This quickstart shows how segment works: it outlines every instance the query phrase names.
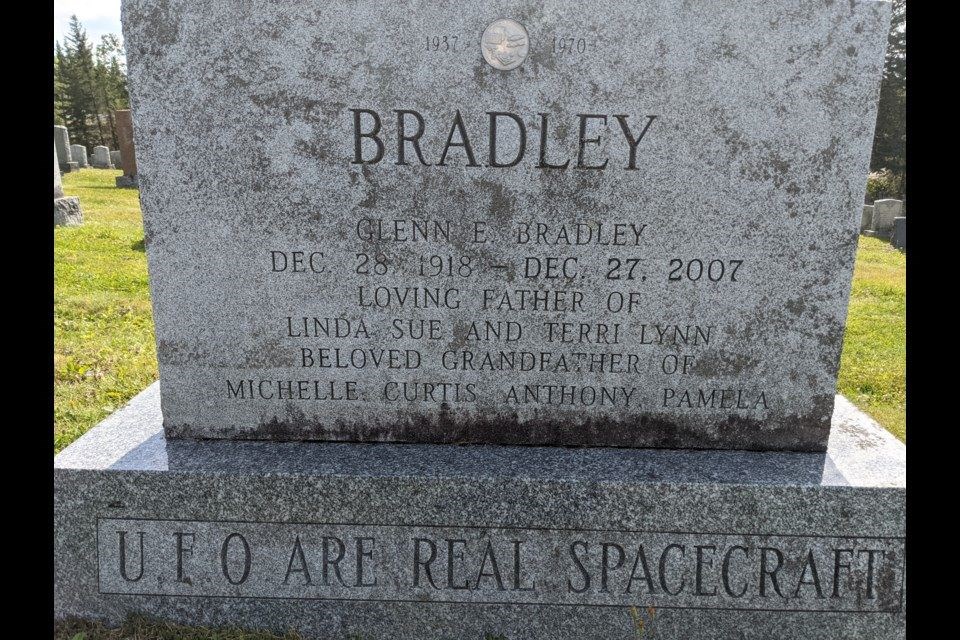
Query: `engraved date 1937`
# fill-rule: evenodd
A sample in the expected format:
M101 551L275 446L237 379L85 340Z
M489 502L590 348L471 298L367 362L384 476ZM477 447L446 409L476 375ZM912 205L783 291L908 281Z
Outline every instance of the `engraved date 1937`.
M455 35L425 35L426 52L446 52L455 53L464 49L465 45L460 42L460 38Z

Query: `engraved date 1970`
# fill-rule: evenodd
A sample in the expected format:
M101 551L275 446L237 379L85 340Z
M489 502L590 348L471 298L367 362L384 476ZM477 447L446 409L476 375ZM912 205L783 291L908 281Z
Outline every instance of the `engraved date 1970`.
M557 55L583 55L587 53L596 51L597 47L597 43L583 37L571 36L555 36L552 39L551 52Z

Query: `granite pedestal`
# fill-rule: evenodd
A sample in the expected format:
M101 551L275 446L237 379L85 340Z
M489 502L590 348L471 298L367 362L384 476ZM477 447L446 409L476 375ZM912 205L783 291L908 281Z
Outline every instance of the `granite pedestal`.
M838 396L827 453L815 453L382 444L166 440L161 425L159 389L156 384L55 457L55 611L58 619L75 616L117 624L134 611L182 623L299 630L305 638L478 639L487 633L518 639L697 639L904 638L905 446Z

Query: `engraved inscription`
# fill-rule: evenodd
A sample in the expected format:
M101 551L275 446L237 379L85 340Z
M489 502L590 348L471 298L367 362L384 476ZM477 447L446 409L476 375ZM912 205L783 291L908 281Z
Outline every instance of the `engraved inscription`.
M482 50L484 58L490 65L499 70L511 70L521 65L527 56L529 49L529 37L524 27L515 21L508 19L501 19L494 22L487 27L482 36Z
M689 532L574 530L533 528L184 521L166 520L100 519L97 526L100 593L269 598L615 606L794 611L895 612L901 611L904 540L900 538Z

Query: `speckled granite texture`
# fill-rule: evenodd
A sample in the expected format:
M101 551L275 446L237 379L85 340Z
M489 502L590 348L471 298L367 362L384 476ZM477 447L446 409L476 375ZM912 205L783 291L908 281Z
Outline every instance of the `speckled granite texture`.
M828 453L750 452L391 444L293 443L167 440L162 433L157 384L62 452L55 460L55 604L57 617L78 616L117 623L133 611L187 623L299 630L309 639L457 640L501 633L510 640L763 639L904 638L904 551L905 447L841 397L837 398Z
M889 3L855 0L399 1L123 0L123 22L167 435L171 437L576 445L815 451L826 449L889 21ZM509 72L490 66L479 49L483 31L501 17L516 21L529 37L527 57Z

